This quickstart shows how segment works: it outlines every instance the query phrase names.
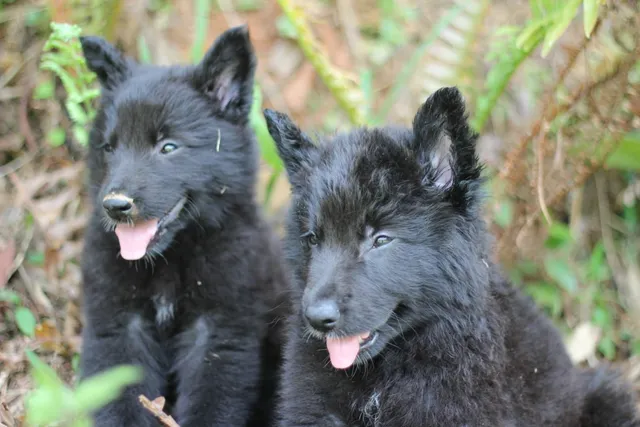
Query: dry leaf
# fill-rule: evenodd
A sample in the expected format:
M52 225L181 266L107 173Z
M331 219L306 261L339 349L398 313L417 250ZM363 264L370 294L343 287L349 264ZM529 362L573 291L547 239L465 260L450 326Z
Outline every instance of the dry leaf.
M35 337L41 349L61 354L66 353L66 348L63 342L63 339L54 322L50 319L46 319L35 327Z

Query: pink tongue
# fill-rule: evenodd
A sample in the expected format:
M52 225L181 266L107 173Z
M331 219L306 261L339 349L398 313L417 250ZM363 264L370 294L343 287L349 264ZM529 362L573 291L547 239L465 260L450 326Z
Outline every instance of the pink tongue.
M345 369L351 366L354 362L360 349L359 337L357 336L356 336L337 339L335 338L327 338L327 349L329 353L331 362L334 367L338 369Z
M122 257L127 260L136 260L142 258L145 254L148 246L157 231L158 220L155 219L144 222L138 223L132 226L128 224L120 224L116 227L115 232L119 240Z

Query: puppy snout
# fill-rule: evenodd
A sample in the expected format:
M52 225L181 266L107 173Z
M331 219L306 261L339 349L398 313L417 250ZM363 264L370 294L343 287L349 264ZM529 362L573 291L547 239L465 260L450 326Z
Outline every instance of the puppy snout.
M103 206L108 216L115 220L122 220L130 216L133 212L135 207L133 199L122 194L117 194L111 193L104 197L103 202Z
M321 332L328 332L335 328L340 318L340 311L336 301L325 299L316 302L308 306L305 311L305 317L311 326Z

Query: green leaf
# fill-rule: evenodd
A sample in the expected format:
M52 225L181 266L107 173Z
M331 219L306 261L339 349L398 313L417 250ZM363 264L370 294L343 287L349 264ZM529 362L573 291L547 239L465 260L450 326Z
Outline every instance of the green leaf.
M550 24L550 19L542 19L529 23L516 39L515 45L518 49L525 50L529 50L538 45L544 36L546 27Z
M504 229L510 225L512 221L513 217L513 205L510 200L506 199L502 199L498 205L498 209L495 214L494 219L497 225Z
M78 374L79 372L80 355L77 353L73 355L71 362L72 369L74 372L74 373Z
M613 340L609 337L603 337L598 344L598 350L609 360L615 359L616 351L616 346Z
M53 98L55 86L52 80L46 80L35 86L33 98L37 100L51 99Z
M583 3L584 12L583 13L584 25L585 37L589 38L594 28L598 18L598 14L599 4L600 0L584 0Z
M46 388L64 388L64 384L58 377L55 371L40 359L31 351L26 351L26 355L31 365L32 376L38 386Z
M364 106L363 107L363 113L365 116L366 123L371 121L371 115L373 100L373 71L370 69L362 69L360 75L360 89L363 95Z
M387 17L382 19L380 26L380 34L383 40L393 45L398 46L404 43L406 37L402 27L397 24L395 20Z
M612 328L614 322L613 315L607 308L600 305L597 305L594 309L592 315L592 320L595 325L599 326L605 330L608 330Z
M21 299L19 295L15 292L11 290L7 289L0 289L0 301L3 302L7 302L13 305L20 305L21 303Z
M261 0L238 0L236 4L236 9L241 12L248 12L260 10L263 6L263 1Z
M63 23L52 22L50 26L53 33L57 34L58 38L62 40L67 43L74 39L78 39L82 32L82 30L79 26Z
M563 3L556 0L530 0L529 2L532 15L534 19L539 19L547 16L554 13L561 5Z
M544 262L545 270L548 276L558 283L563 289L572 294L576 293L578 286L578 282L574 273L568 263L561 259L553 257L547 257Z
M277 152L277 149L275 143L268 130L262 109L262 93L257 82L254 86L253 96L254 98L250 114L250 123L253 128L257 138L263 159L277 172L281 171L284 168L282 162Z
M616 148L607 159L605 163L605 167L612 169L640 171L640 131L632 131L625 135Z
M538 266L535 262L527 260L522 260L517 263L517 268L523 273L527 275L532 275L537 274L538 270Z
M35 266L43 266L45 262L45 255L43 251L28 251L26 255L26 259L28 263L29 264Z
M78 142L81 145L86 146L88 143L89 136L87 131L83 126L77 125L72 127L72 129L74 137Z
M140 63L145 64L152 64L152 55L148 45L143 35L139 35L137 39L138 56Z
M82 107L78 103L79 100L73 98L73 94L70 93L66 103L65 104L70 117L74 123L78 124L83 125L88 123L88 118L86 113Z
M558 249L566 246L573 242L573 237L570 228L566 225L558 222L554 222L548 229L548 234L547 238L545 242L545 247L549 249Z
M120 396L127 386L140 382L143 376L141 368L130 366L118 366L86 379L80 383L74 393L76 407L79 411L90 412L100 408Z
M542 282L536 282L526 286L525 291L539 305L547 309L552 317L556 318L562 313L562 295L558 288L550 284Z
M34 337L35 333L35 328L37 323L35 317L31 311L27 307L16 307L14 315L16 324L23 335L30 337Z
M490 118L495 107L500 97L509 83L512 77L526 58L527 59L542 40L542 37L536 37L532 39L532 46L529 42L525 45L526 49L521 49L517 47L515 39L511 38L500 44L501 52L495 56L499 59L491 68L487 74L483 90L478 97L476 103L475 113L470 123L473 128L476 132L481 133L484 127Z
M46 135L46 140L51 146L56 147L62 146L65 142L66 138L66 133L64 129L60 127L56 127L48 131Z
M291 21L290 21L286 15L280 15L276 20L276 27L280 36L284 38L287 38L295 40L297 37L297 32L295 27Z
M88 416L81 416L80 418L76 419L72 425L72 427L92 427L93 423L91 417L87 415Z
M556 17L554 17L554 24L547 30L543 44L542 51L541 53L543 58L547 56L549 52L557 40L562 36L577 14L580 4L580 0L569 0L564 8L560 11L556 13Z
M61 421L65 412L66 407L65 403L69 398L69 392L63 387L41 387L29 393L25 398L26 420L26 425L31 426L48 426L53 423L57 423Z
M608 279L610 276L609 268L606 262L605 252L603 243L600 240L593 249L589 259L588 265L587 274L590 280L597 282L601 282Z

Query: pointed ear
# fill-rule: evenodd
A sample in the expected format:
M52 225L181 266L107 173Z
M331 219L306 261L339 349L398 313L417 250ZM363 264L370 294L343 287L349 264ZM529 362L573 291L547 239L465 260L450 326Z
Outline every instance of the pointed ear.
M104 89L111 90L126 80L131 75L131 65L121 52L106 40L100 37L94 36L81 36L80 41L87 66L90 70L96 74L99 81Z
M280 156L284 164L288 174L289 180L294 187L298 187L303 184L305 174L310 171L312 157L318 148L291 120L287 115L270 109L264 109L264 116L267 124L268 130L275 142Z
M462 95L456 87L447 87L438 90L428 97L415 116L413 123L413 129L415 141L415 149L425 170L424 184L432 185L446 191L464 181L475 180L480 177L480 169L475 147L477 136L469 127L465 110L465 103Z
M253 85L256 66L256 57L249 36L248 27L244 25L229 29L219 36L202 60L196 67L196 88L214 101L220 114L234 121L244 122L248 120L253 98Z

